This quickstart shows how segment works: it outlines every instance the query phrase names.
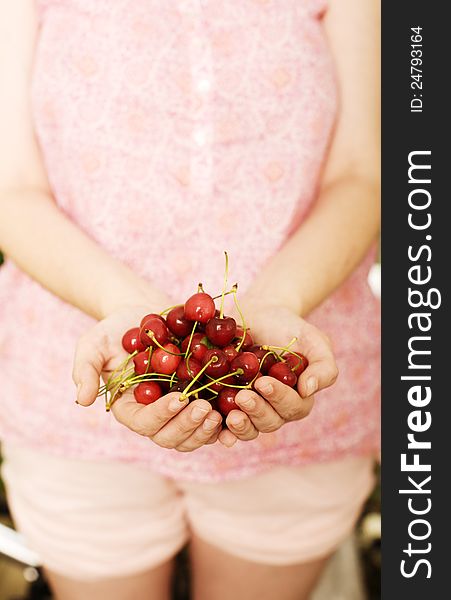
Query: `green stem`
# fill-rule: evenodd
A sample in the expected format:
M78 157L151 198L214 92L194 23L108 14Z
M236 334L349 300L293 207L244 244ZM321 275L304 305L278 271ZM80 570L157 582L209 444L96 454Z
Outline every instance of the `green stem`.
M184 356L187 356L190 350L191 345L194 333L199 322L195 321L191 332L189 340Z
M201 387L194 390L190 393L186 394L186 392L188 388L185 389L183 393L188 397L193 394L195 394L205 389L209 389L210 387L216 383L220 383L225 379L229 377L237 375L241 375L245 372L240 368L235 371L227 374L219 378L214 380L212 379L209 383L205 384ZM233 387L239 387L237 386L230 386ZM222 384L225 385L227 384Z
M152 330L146 330L146 333L149 337L153 343L155 343L156 346L164 351L169 354L176 356L180 356L183 355L179 352L175 353L168 350L161 345L156 338L155 335L149 335L147 332Z
M279 350L281 351L278 356L281 358L284 352L288 352L292 354L296 355L295 352L289 350L298 340L297 336L296 338L295 336L289 343L289 344L283 347L270 345L264 345L260 347L265 350Z
M176 304L178 305L174 305L167 308L158 314L161 316L165 316L168 313L175 308L182 306L185 306L182 304Z
M227 252L224 252L225 256L225 268L224 281L221 299L220 309L220 313L219 318L223 319L224 309L224 304L225 294L227 286L228 276L228 256Z
M192 388L194 384L203 374L208 367L219 360L217 356L213 355L209 361L205 364L199 372L191 381L180 396L180 401L184 401L188 396L187 392Z
M233 295L235 305L238 313L241 319L243 334L239 344L238 345L236 349L238 352L240 351L245 339L246 335L246 324L245 319L238 302L237 297L237 286L235 283Z

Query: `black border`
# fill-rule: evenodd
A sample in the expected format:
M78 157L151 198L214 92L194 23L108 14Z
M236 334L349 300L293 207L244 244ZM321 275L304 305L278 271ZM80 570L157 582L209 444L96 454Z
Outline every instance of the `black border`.
M446 61L451 30L443 11L446 5L438 2L411 0L405 2L382 0L382 200L383 212L382 241L382 312L383 320L382 365L382 598L387 600L405 598L412 600L451 597L450 584L451 568L447 543L451 533L451 468L451 399L449 375L451 371L451 353L448 343L451 331L448 306L451 253L450 249L451 235L449 176L451 169L447 144L451 106L451 96L447 95L449 72ZM430 230L432 258L429 264L432 268L432 285L441 291L442 307L432 311L431 348L432 399L428 408L432 415L432 427L422 438L432 440L432 450L426 454L432 466L431 492L432 510L427 516L432 526L430 554L424 556L431 562L432 574L430 579L426 578L426 568L420 568L414 577L407 579L401 575L400 566L409 539L407 528L413 517L407 508L407 497L397 491L406 487L407 475L400 470L400 456L407 446L407 416L412 409L407 400L408 385L399 379L407 370L407 341L410 335L407 320L409 312L407 291L409 262L407 251L410 244L422 244L426 232L414 232L408 225L408 195L412 187L408 182L408 154L417 150L431 150L432 225ZM423 38L423 113L411 113L410 27L421 26Z

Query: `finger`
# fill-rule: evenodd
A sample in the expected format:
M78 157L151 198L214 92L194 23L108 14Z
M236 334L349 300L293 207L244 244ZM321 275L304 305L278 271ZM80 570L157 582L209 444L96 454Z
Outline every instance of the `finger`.
M180 393L171 393L163 396L153 403L149 405L144 405L136 402L132 393L128 392L113 403L111 409L116 419L121 423L140 435L150 437L154 435L188 405L188 399L180 401Z
M232 447L237 441L237 437L229 430L228 429L224 429L219 433L218 437L218 441L223 445L228 448Z
M239 410L233 410L227 415L226 422L229 429L237 438L243 441L249 441L255 439L259 433L247 415L247 414Z
M317 392L332 385L336 380L338 376L338 369L332 354L330 357L319 360L310 364L300 377L297 384L297 388L301 396L304 398L311 396Z
M310 413L313 405L313 397L301 398L297 391L274 378L266 376L258 379L255 384L256 389L271 405L284 421L290 421L302 419Z
M176 448L182 444L187 438L191 436L194 432L212 412L211 404L205 400L195 400L183 411L171 420L164 426L157 431L152 437L153 441L162 447L167 448Z
M309 325L304 333L303 338L303 346L306 352L309 362L307 369L303 372L298 381L298 390L302 397L306 398L314 394L315 392L330 386L336 381L338 374L338 370L332 350L330 342L327 336L318 331L315 327Z
M77 402L82 405L87 406L91 405L96 399L99 389L100 377L105 361L103 350L103 344L101 339L92 329L89 333L81 337L76 346L72 376L73 380L77 387Z
M216 430L209 440L208 440L205 445L211 445L217 442L218 440L219 435L222 430L220 426L217 431Z
M200 426L198 426L192 434L181 444L175 448L177 451L188 452L195 450L208 443L214 443L220 430L222 419L221 415L215 411L211 411Z
M241 390L235 398L235 401L242 410L247 414L255 428L259 431L265 433L272 432L280 428L286 422L263 397L250 390Z

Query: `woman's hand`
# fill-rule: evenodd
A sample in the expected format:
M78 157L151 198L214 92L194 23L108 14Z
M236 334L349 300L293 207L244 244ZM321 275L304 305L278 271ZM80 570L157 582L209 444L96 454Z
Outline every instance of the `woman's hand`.
M298 340L290 349L301 352L309 359L309 365L299 378L296 390L267 375L258 379L255 384L256 392L249 390L241 390L234 399L242 411L232 410L226 420L228 427L219 434L219 440L226 446L232 446L237 439L245 441L255 439L259 433L273 432L288 422L302 419L309 414L313 406L315 392L332 385L338 376L338 372L330 342L326 335L290 310L284 307L270 306L257 307L251 304L243 304L243 313L251 317L248 326L256 343L266 343L276 346L286 346L294 336Z
M188 404L188 400L180 401L180 393L169 393L150 405L143 405L136 402L132 391L128 390L113 403L111 410L118 421L133 431L150 439L161 447L185 452L194 450L204 445L216 442L220 431L222 419L220 414L212 409L210 403L204 400L196 400ZM122 334L138 323L144 315L150 313L149 306L136 306L116 311L101 321L81 337L77 345L74 363L73 378L77 388L77 402L85 407L91 405L97 397L101 374L105 382L114 369L119 366L127 356L121 345Z

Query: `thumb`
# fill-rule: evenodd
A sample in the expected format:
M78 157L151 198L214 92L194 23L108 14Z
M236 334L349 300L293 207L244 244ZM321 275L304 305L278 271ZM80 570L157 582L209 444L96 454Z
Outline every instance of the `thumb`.
M74 363L72 376L74 382L77 387L77 402L84 406L90 406L96 399L99 387L101 373L105 362L103 352L97 336L90 332L80 338L75 351Z

